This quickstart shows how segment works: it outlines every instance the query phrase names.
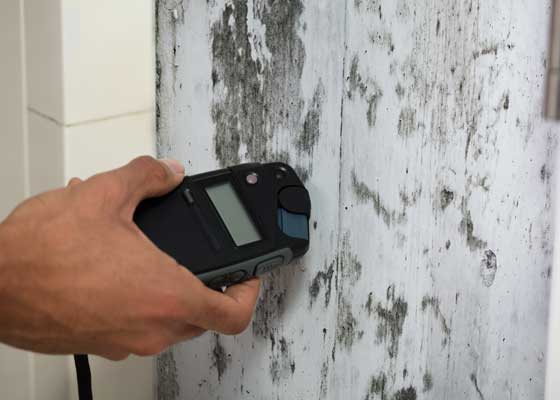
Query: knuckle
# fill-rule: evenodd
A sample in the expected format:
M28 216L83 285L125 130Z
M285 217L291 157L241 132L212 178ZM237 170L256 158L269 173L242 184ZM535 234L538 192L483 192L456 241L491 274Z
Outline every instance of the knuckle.
M136 158L133 162L140 170L145 171L147 176L150 180L159 181L165 181L168 179L169 175L167 167L152 157L148 156L143 156Z
M232 319L227 326L225 334L230 335L238 335L244 332L247 328L249 324L250 320L249 320L245 318L239 318L235 319Z
M131 353L140 356L149 356L156 355L160 353L168 347L168 345L164 339L158 336L152 336L132 345L131 349Z

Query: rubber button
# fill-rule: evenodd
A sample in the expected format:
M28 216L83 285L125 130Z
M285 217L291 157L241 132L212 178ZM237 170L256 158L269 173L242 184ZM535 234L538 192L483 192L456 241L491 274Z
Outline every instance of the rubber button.
M261 275L266 273L274 269L283 264L284 264L284 259L282 256L278 256L264 261L258 264L255 271L255 275Z
M236 272L227 273L217 277L210 281L209 286L213 288L219 288L231 285L239 282L245 278L247 274L245 270L234 271Z

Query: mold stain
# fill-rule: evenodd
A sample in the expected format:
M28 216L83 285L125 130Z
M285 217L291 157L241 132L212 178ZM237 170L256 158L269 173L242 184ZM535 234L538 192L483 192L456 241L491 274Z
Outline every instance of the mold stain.
M220 382L224 374L231 361L231 357L226 351L220 341L220 338L218 334L213 334L214 338L214 346L211 355L212 367L216 368L218 375L218 379Z
M263 282L263 287L261 297L257 304L252 324L252 330L254 335L261 338L273 340L276 332L276 324L281 320L285 310L285 305L286 289L276 288L274 281L279 277L274 272L270 279Z
M410 387L401 389L394 394L392 398L392 400L417 400L417 393L415 388L411 386Z
M355 284L361 277L363 268L362 264L358 259L356 255L351 251L349 234L345 234L343 238L340 248L339 255L338 259L341 273L343 278L347 280L351 284Z
M362 99L366 101L367 105L366 119L369 127L371 128L375 126L377 119L377 110L379 101L384 94L377 84L371 79L366 79L359 73L359 59L357 55L354 55L351 62L349 73L347 78L348 86L347 96L349 100L355 100L357 95Z
M302 132L296 140L296 148L301 153L312 155L321 133L320 128L322 109L325 93L325 88L320 80L316 88L310 105L304 120Z
M443 188L440 192L440 206L441 210L445 210L453 201L455 197L455 193L447 188Z
M485 398L483 394L480 389L477 379L476 375L473 371L470 376L470 379L480 399L481 400L485 400Z
M432 390L433 386L433 378L430 372L428 371L426 371L423 376L423 392L426 393Z
M394 286L390 286L387 291L387 304L385 307L380 301L377 305L375 311L378 321L376 336L378 343L386 343L388 354L390 358L395 358L398 352L399 342L401 336L403 332L403 327L408 311L408 305L402 297L395 297L395 291Z
M380 399L384 400L388 399L387 392L387 379L386 374L382 373L377 376L372 376L370 379L368 390L364 400L371 400Z
M300 17L303 11L303 3L299 0L290 0L279 2L264 2L262 6L249 10L246 0L233 0L225 5L221 17L211 28L211 48L213 67L211 78L214 84L211 113L216 129L214 140L215 154L221 166L225 166L241 162L240 149L247 151L243 156L253 161L265 161L278 157L269 146L278 128L298 132L302 132L302 111L304 107L300 84L306 55L303 43L297 32L300 26ZM254 44L250 39L248 16L266 26L265 41L267 57L256 57L253 53ZM316 143L318 131L311 131L319 126L316 122L317 107L312 104L308 121L308 131L303 130L304 144Z
M481 276L484 286L489 287L493 285L497 271L498 267L496 254L491 250L487 249L484 253L484 257L481 262L480 271Z
M408 107L401 110L398 120L397 129L398 131L398 135L404 138L408 138L413 134L417 127L416 116L416 111L409 107Z
M175 400L179 398L180 392L180 387L178 383L178 374L177 367L172 350L167 350L159 355L156 361L157 383L157 400Z
M471 215L470 210L468 210L466 200L463 200L461 209L463 216L459 228L459 232L465 235L466 243L470 250L473 251L482 249L487 246L487 242L481 239L474 235L474 226Z
M355 341L363 336L364 332L358 330L358 322L354 315L350 304L344 297L339 298L336 332L336 342L348 350L352 347Z
M446 337L443 343L444 345L448 344L451 334L451 330L445 317L441 311L440 304L440 300L436 297L425 295L422 299L421 304L421 308L423 313L425 313L429 307L432 311L434 316L440 323L442 331Z
M335 262L331 262L327 270L318 272L313 279L311 284L308 290L309 291L310 307L312 306L318 297L322 288L324 288L324 303L325 309L329 305L331 297L332 283L334 272L334 266Z
M393 224L399 224L404 222L406 217L406 211L398 211L390 209L385 203L378 192L371 189L364 183L358 180L358 179L354 170L352 173L352 189L357 199L362 202L370 202L373 206L376 215L381 218L387 227L389 227Z
M329 367L329 363L328 359L322 364L321 371L321 375L319 391L320 394L320 398L324 399L327 395L328 391L328 381Z
M282 337L279 341L276 351L272 353L269 369L270 375L273 383L278 384L281 380L293 375L296 369L296 364L291 354L288 343L285 337Z

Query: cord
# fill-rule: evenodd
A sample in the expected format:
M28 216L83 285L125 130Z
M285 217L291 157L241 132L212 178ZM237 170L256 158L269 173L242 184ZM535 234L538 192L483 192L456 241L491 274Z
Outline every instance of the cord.
M93 400L92 390L91 379L91 374L89 362L87 354L75 354L74 357L76 371L77 377L77 382L78 388L79 400Z

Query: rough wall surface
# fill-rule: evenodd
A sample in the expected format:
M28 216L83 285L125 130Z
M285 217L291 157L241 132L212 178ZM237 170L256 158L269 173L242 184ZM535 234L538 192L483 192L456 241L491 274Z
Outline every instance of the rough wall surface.
M551 210L551 179L558 129L541 120L550 1L405 0L159 0L158 5L158 122L160 155L183 159L191 173L245 161L285 160L296 166L311 191L314 208L311 251L301 260L266 277L254 319L247 332L235 338L209 334L173 349L159 358L157 399L361 399L404 400L427 399L543 399L548 292L552 247Z

